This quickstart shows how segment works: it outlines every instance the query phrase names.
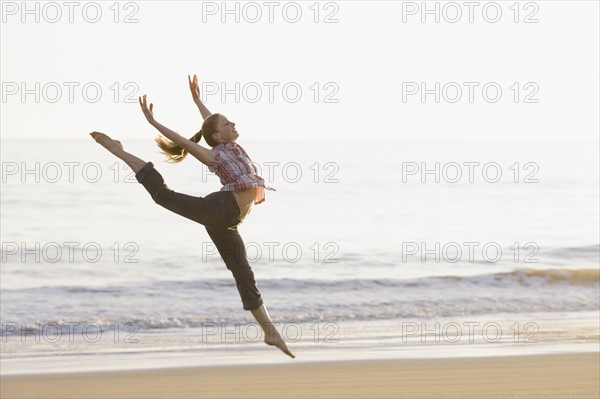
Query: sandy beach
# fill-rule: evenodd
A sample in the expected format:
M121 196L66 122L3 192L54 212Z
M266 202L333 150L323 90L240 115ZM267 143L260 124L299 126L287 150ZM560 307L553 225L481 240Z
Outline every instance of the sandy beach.
M282 365L229 366L169 369L146 371L111 372L1 377L1 398L268 398L496 398L597 398L600 394L599 370L600 358L599 353L438 359L377 360L293 363Z

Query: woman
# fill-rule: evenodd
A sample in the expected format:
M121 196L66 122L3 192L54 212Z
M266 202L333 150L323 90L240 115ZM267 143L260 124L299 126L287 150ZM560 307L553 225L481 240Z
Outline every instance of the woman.
M169 210L203 225L217 248L227 267L232 273L242 300L244 310L249 310L262 327L265 334L265 343L276 346L293 358L295 357L288 349L285 342L273 324L268 313L256 284L252 270L248 262L244 243L236 227L246 218L254 204L264 202L264 188L274 190L265 185L263 179L256 174L256 169L242 147L236 144L236 140L239 136L234 123L229 121L225 116L218 114L211 114L201 101L197 77L195 74L192 81L188 75L189 86L194 100L204 120L201 130L188 140L156 121L153 114L153 103L148 108L145 94L139 101L142 110L148 122L166 137L159 136L156 141L170 162L180 162L189 153L208 166L210 170L219 176L224 187L219 192L215 192L203 197L194 197L172 191L166 186L162 177L151 162L146 162L125 151L121 143L100 132L89 133L97 142L132 168L138 182L142 184L156 203ZM206 149L198 144L202 136L213 150Z

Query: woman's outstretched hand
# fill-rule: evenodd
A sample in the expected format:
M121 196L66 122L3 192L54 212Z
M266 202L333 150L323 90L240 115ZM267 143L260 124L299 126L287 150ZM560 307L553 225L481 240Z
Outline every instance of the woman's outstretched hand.
M207 118L212 114L202 102L200 98L200 92L198 83L198 79L195 73L192 80L188 74L188 80L190 89L194 102L198 108L201 114L203 119Z
M200 101L200 92L198 83L198 79L196 74L194 74L193 81L190 77L190 75L188 75L188 79L189 85L193 100L197 105Z
M153 105L151 102L149 108L147 105L146 95L143 95L143 97L139 97L139 102L145 117L150 124L153 124L155 121L153 114Z

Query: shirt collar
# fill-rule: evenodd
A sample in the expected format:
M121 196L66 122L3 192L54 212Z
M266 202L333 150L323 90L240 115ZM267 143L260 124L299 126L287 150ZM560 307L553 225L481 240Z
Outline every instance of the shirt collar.
M216 147L215 145L214 149L219 150L223 150L230 149L238 147L238 144L233 142L228 142L226 143L219 143Z

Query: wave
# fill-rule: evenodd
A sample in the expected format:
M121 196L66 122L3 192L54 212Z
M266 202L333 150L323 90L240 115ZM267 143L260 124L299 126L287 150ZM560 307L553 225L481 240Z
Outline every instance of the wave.
M600 306L600 271L596 269L518 269L512 271L466 276L454 275L405 279L347 279L339 280L295 279L271 279L259 280L258 285L271 309L275 309L281 322L305 322L359 320L423 319L441 317L464 317L499 314L528 315L546 312L569 312L596 311ZM211 322L237 322L240 316L241 304L233 279L204 279L193 281L157 281L97 287L49 287L2 291L1 322L28 323L34 329L37 322L64 320L83 320L92 321L102 327L110 328L115 320L133 323L141 330L196 327ZM29 305L36 302L35 309Z
M453 275L421 277L408 279L389 278L361 279L342 278L338 279L300 279L294 278L272 279L259 279L259 285L264 288L293 290L300 289L323 289L339 291L350 291L376 289L380 287L435 287L460 284L496 287L507 286L522 286L564 284L579 286L597 285L600 281L600 269L539 269L524 268L506 272L500 272L465 276ZM72 294L93 294L104 293L117 294L125 292L135 296L136 289L143 293L149 290L165 291L174 290L219 290L225 287L236 286L233 278L211 278L199 280L169 280L145 282L130 282L106 286L45 286L36 288L16 289L6 288L2 291L25 291L29 292L44 291L60 291Z
M561 269L550 269L544 270L524 269L508 273L519 281L525 283L530 280L543 279L547 284L560 283L566 283L576 285L589 285L598 284L600 281L600 269L581 269L577 270ZM498 273L498 277L502 278L504 273Z

